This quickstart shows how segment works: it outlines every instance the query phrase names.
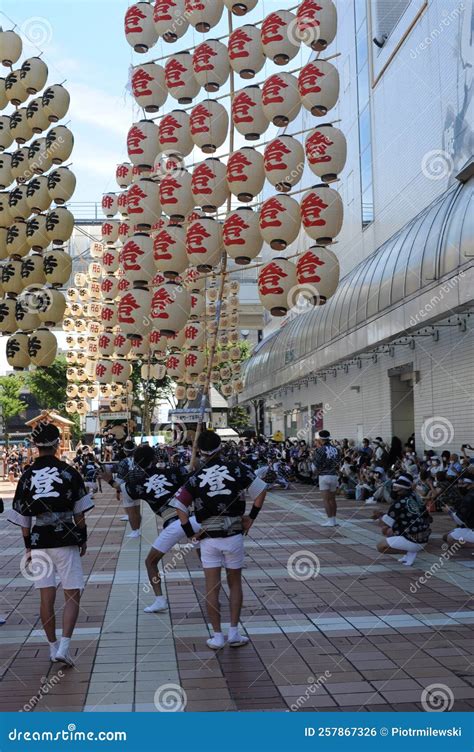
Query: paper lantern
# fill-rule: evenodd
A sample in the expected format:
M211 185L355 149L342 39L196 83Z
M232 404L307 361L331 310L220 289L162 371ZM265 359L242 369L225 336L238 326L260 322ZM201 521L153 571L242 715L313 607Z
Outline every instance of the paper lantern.
M226 108L220 103L213 100L207 100L195 106L190 114L190 131L192 140L204 153L213 153L221 146L225 143L228 134L229 118Z
M166 335L180 331L185 325L189 317L191 306L190 292L173 281L169 281L154 290L151 303L150 314L153 326L153 329L157 329Z
M103 243L112 245L119 240L119 236L120 220L111 219L103 223L101 229L101 238Z
M207 361L206 353L201 351L191 351L186 353L184 361L186 374L192 376L197 376L206 369Z
M229 55L227 47L221 41L209 39L203 42L196 47L193 54L193 65L194 75L199 85L204 87L207 92L216 92L227 81L230 72Z
M89 384L87 387L87 395L89 399L95 399L99 396L99 391L97 387L93 384Z
M42 137L31 142L28 148L28 171L33 174L40 175L48 171L52 165L52 158L48 146L46 137Z
M0 298L0 332L3 334L9 334L14 333L17 327L16 316L16 300L13 298Z
M51 157L53 164L58 165L68 160L72 152L74 145L74 138L70 129L63 125L59 125L49 130L46 136L46 141L48 152Z
M185 0L156 0L154 8L154 23L157 34L167 43L172 43L176 41L184 35L189 27L189 22L184 15L185 7Z
M78 387L75 383L71 383L67 385L66 389L66 393L67 397L71 399L77 396L78 394Z
M187 350L194 350L202 348L205 343L206 335L204 324L197 322L190 322L184 327L185 337L185 343L184 348Z
M252 79L263 67L266 60L263 50L260 30L254 25L246 24L231 33L228 40L228 54L231 68L244 79Z
M164 68L156 63L151 62L136 66L132 69L131 76L131 86L133 95L137 104L145 110L145 112L153 113L157 112L166 101L168 94L166 86Z
M128 192L127 190L118 194L117 200L117 204L118 210L122 217L127 218L128 216Z
M20 71L20 79L28 94L33 95L42 89L46 85L48 74L48 67L40 57L32 57L25 60L22 65Z
M238 16L242 16L257 6L258 0L224 0L224 5L234 14Z
M27 108L20 108L15 110L10 117L10 132L14 139L18 144L22 144L30 140L33 134L29 121L27 118Z
M115 361L107 360L99 360L96 365L95 370L95 380L100 384L108 385L112 380L112 373L111 375L112 363Z
M11 165L13 178L20 184L25 182L31 175L29 168L29 162L28 157L29 147L24 147L12 153L12 160ZM25 195L25 202L26 200L26 193Z
M306 233L319 244L325 245L331 242L339 233L342 227L343 219L343 203L339 193L325 184L321 184L311 189L304 194L301 203L301 220Z
M65 408L67 413L69 414L73 414L77 413L77 402L74 400L68 400L66 403Z
M238 264L243 265L247 264L258 256L263 244L263 239L260 232L259 218L259 214L255 212L249 207L241 207L228 214L224 222L222 231L224 247L230 257Z
M281 72L270 76L264 83L262 89L262 107L266 118L271 122L278 127L284 127L296 118L301 108L301 102L297 79L290 73Z
M46 216L46 229L49 239L55 244L62 244L68 240L72 234L74 226L74 217L68 209L62 206L53 208Z
M158 133L158 126L153 122L149 120L141 120L132 125L127 135L127 145L128 155L132 164L140 168L149 169L153 167L156 156L159 150Z
M18 258L9 258L8 261L3 262L1 268L1 280L4 292L7 293L19 294L23 288L23 280L21 276L22 266L22 261Z
M89 251L90 251L90 256L94 259L101 260L105 252L105 248L103 244L97 241L91 243ZM84 275L84 282L79 286L85 286L87 283L87 275Z
M251 147L244 147L239 150L232 153L228 158L226 171L227 177L227 183L231 193L237 197L240 202L248 202L258 195L262 189L265 181L264 160L261 154Z
M16 221L26 220L29 216L31 212L27 202L27 186L23 184L16 187L10 192L8 200L8 210L12 218Z
M28 98L28 93L22 83L19 70L14 70L6 77L4 87L5 85L5 92L7 100L16 107L25 102Z
M195 265L198 271L204 273L211 271L221 260L223 246L222 231L222 224L213 218L201 218L193 222L188 226L186 234L186 248L189 264Z
M142 54L147 52L150 48L154 46L158 38L153 19L153 7L147 2L137 2L129 7L126 12L124 22L125 37L129 45L133 48L135 52Z
M204 295L194 291L191 295L191 305L190 320L198 319L204 316L205 312L205 305L206 301Z
M294 33L294 29L296 22L296 18L294 14L285 10L279 10L268 15L264 20L261 27L261 38L264 55L278 65L285 65L299 53L300 44Z
M186 232L184 228L180 226L170 226L162 229L153 237L153 252L155 265L155 269L162 273L167 278L174 279L182 273L187 268L189 263L186 251Z
M54 85L45 90L42 96L42 104L49 121L52 122L56 122L64 118L68 111L70 102L70 96L68 91L60 84Z
M114 300L118 296L119 292L118 286L119 282L118 278L114 275L107 275L102 278L101 284L101 294L104 300Z
M127 291L120 296L118 303L118 323L122 332L130 338L134 338L139 339L147 334L150 327L150 315L152 318L151 301L151 295L149 291L143 287L138 287Z
M158 330L152 329L149 334L148 340L150 348L150 352L156 357L161 358L166 356L167 350L167 338Z
M258 86L249 86L236 93L232 100L231 106L233 123L237 131L244 136L246 140L258 140L262 134L266 131L269 125L268 120L263 111L262 98L262 92Z
M184 283L185 287L193 292L199 292L204 290L206 285L206 278L194 267L189 267L184 276Z
M22 53L22 40L19 34L12 30L3 31L1 28L0 33L0 47L2 64L7 67L10 67L18 61Z
M47 367L52 365L57 355L57 341L55 335L46 328L39 328L30 335L28 343L28 353L33 364L40 367Z
M47 289L45 288L34 293L37 303L37 309L40 320L47 326L52 326L62 321L66 305L66 301L64 295L56 289Z
M335 293L339 282L340 268L337 256L325 246L313 246L296 258L297 281L301 288L301 294L315 305L323 305Z
M315 51L323 51L335 39L337 28L337 10L332 0L304 0L300 4L297 10L296 15L297 20L294 29L295 36Z
M118 197L116 193L111 192L109 193L103 194L101 204L104 215L109 218L113 218L118 210Z
M5 227L0 227L0 260L7 258L8 254L7 247L7 237L8 229ZM1 285L0 287L0 296L1 294Z
M28 351L28 335L24 333L18 332L7 340L6 348L7 363L15 370L24 370L30 365L30 357Z
M180 352L183 348L185 340L185 332L184 327L176 332L169 332L165 335L164 333L163 335L166 339L168 349L172 352Z
M0 78L0 110L2 110L6 108L8 104L8 100L6 95L5 86L5 78L1 77Z
M48 174L47 178L48 178L47 186L50 197L57 205L62 205L68 201L72 196L75 190L76 184L76 178L73 172L68 167L59 167Z
M203 2L203 0L185 0L185 10L184 14L189 23L199 32L205 33L218 24L223 11L223 0L212 0L212 2Z
M9 202L10 194L7 192L0 192L0 227L8 228L12 221L13 217L10 211Z
M301 221L300 207L298 203L294 198L282 194L278 194L269 198L262 204L259 221L261 234L264 241L270 244L271 248L275 250L283 250L296 239L300 231Z
M126 336L123 332L118 332L115 336L113 341L114 351L114 355L119 358L123 358L127 356L130 352L132 345L131 339Z
M6 242L8 255L13 256L26 256L29 252L30 249L27 240L26 233L27 227L26 222L20 221L11 225L8 229Z
M50 123L47 112L42 102L42 97L39 97L32 100L28 103L26 116L33 133L40 133L44 131L49 127Z
M172 221L183 221L194 205L194 199L192 191L192 177L186 170L176 169L167 174L161 181L159 187L159 193L162 210L169 216Z
M39 213L46 211L50 206L52 202L48 189L48 178L45 176L36 176L26 185L26 201L32 212Z
M229 190L226 178L226 166L219 159L211 157L196 165L192 174L192 191L194 199L196 205L201 207L204 212L213 212L225 202L229 195Z
M107 331L100 334L99 337L98 344L100 353L104 356L109 357L113 355L115 344L114 346L115 334Z
M285 316L291 305L291 296L293 291L297 284L296 268L294 264L286 259L277 257L260 269L258 277L258 289L260 301L265 309L269 311L274 316Z
M282 135L272 140L265 148L263 156L265 171L265 175L269 182L281 191L288 191L300 181L304 170L305 162L305 155L303 147L299 141L295 138L290 136Z
M123 246L119 254L119 262L121 265L125 276L131 283L142 283L146 285L150 282L155 272L155 268L153 256L153 240L148 234L142 233L135 233Z
M193 148L193 141L191 136L190 123L190 116L185 112L181 110L173 110L160 119L159 130L159 147L162 152L170 156L176 155L180 157L189 155Z
M5 115L0 117L0 152L8 148L12 145L13 141L13 137L10 130L10 117Z
M30 248L35 251L40 252L48 246L50 242L46 228L46 215L37 215L27 221L26 236Z
M60 287L68 283L72 270L72 260L70 256L61 249L54 249L44 254L44 270L46 278L46 282L51 285Z
M91 300L95 301L99 301L102 297L101 292L101 282L92 280L88 283L87 287L89 294Z
M323 116L334 107L338 99L340 86L338 70L330 63L320 60L314 60L303 67L298 76L298 87L303 106L315 116Z
M171 378L177 380L181 380L184 376L185 371L184 358L184 354L173 354L168 357L166 362L166 366L167 372Z
M133 166L129 163L122 163L117 165L116 172L116 180L120 188L124 189L130 186L132 182L132 172Z
M159 186L152 180L148 178L141 178L128 189L127 195L128 213L130 220L138 230L149 230L161 218L161 206L159 196Z
M168 57L165 67L165 78L166 84L169 94L181 104L189 104L199 92L200 86L194 75L192 55L187 51L183 51Z
M346 139L342 131L329 124L324 124L312 130L308 135L306 139L305 146L306 157L309 165L314 174L318 175L325 183L334 181L343 169L345 165L347 154L347 144Z
M11 154L6 152L0 155L0 188L3 189L8 187L13 181L12 169L11 166L12 158Z

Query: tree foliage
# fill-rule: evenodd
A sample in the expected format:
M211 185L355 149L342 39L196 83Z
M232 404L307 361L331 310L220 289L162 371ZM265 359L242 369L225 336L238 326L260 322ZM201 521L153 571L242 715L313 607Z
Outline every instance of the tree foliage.
M239 405L237 405L229 410L228 417L228 425L236 431L240 431L246 428L252 427L250 417L247 409Z
M0 377L0 407L3 417L5 440L8 445L8 424L10 420L20 414L27 406L20 396L21 391L24 385L22 377L16 374L12 374Z
M141 366L137 364L134 366L131 378L133 385L133 405L140 415L142 423L142 430L145 435L150 435L152 431L153 416L159 401L163 399L167 400L173 405L172 398L173 392L171 378L167 376L160 380L154 378L144 379L141 375Z
M34 370L29 372L26 377L26 383L31 393L36 399L42 409L53 409L59 412L64 411L67 398L66 390L67 388L67 379L66 374L68 365L64 356L58 356L51 366Z

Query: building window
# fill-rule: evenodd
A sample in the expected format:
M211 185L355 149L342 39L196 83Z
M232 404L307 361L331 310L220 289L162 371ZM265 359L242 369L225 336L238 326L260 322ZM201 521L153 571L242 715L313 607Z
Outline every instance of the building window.
M363 230L374 221L373 175L372 162L372 137L370 99L369 51L369 35L366 0L355 0L356 58L359 132L360 174L361 187L362 223Z
M411 0L375 0L374 6L374 28L376 38L383 40L388 38L396 26L410 4ZM376 47L377 54L380 54L382 48Z

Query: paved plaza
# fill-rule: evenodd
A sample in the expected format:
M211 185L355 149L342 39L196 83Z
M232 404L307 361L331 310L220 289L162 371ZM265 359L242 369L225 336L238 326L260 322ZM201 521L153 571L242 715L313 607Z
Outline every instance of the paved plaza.
M423 688L441 684L453 711L474 709L472 574L474 560L471 550L445 551L442 536L450 524L446 515L437 515L427 549L410 569L374 550L379 531L371 516L374 508L339 499L341 526L332 530L319 525L324 520L319 492L311 487L295 486L290 491L270 493L246 543L247 557L244 580L243 630L252 640L248 647L211 652L205 645L209 634L203 604L204 581L197 554L182 547L167 556L166 590L171 612L151 615L142 612L152 599L144 566L145 556L156 534L156 518L145 504L142 540L125 538L126 529L112 489L96 496L96 508L88 515L89 547L84 563L88 581L72 646L78 666L69 670L50 664L38 614L39 599L30 582L20 572L22 548L18 529L0 517L0 615L8 617L0 630L0 711L158 711L178 707L187 711L408 711L423 710ZM5 483L1 489L8 509L14 487ZM223 587L224 620L228 620L227 587Z

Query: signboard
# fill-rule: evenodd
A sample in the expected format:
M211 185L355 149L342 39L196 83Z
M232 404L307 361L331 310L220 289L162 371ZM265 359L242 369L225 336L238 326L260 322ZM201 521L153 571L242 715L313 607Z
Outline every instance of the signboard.
M196 423L200 420L200 411L191 409L182 409L180 410L176 410L170 411L169 416L171 423L183 422ZM204 412L204 420L210 420L211 416L211 412L208 408Z
M100 413L100 420L121 420L125 421L129 418L127 412L103 412L105 413Z

